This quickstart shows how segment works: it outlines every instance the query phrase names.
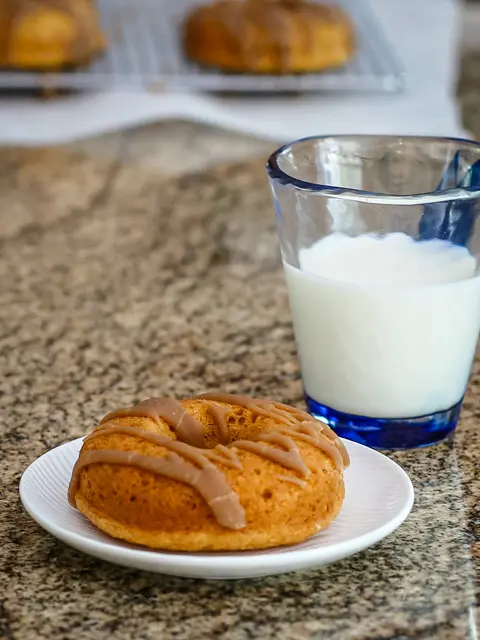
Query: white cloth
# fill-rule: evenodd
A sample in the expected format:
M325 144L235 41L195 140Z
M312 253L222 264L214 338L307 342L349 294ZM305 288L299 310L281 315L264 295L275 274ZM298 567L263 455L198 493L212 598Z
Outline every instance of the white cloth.
M3 98L0 102L0 143L33 145L62 143L146 123L174 118L193 120L263 137L280 142L315 134L356 133L379 133L464 136L454 95L461 22L461 3L455 0L370 0L374 11L407 74L408 90L401 94L321 94L292 97L221 98L207 95L170 93L161 95L144 92L114 92L74 95L47 102L31 98Z

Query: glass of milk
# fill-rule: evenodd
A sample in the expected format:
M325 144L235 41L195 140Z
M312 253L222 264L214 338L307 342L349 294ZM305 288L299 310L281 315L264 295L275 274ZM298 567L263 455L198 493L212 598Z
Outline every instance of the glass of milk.
M340 435L377 448L406 448L428 445L440 441L455 430L475 353L480 326L480 232L476 217L480 207L480 144L456 139L368 136L311 137L282 147L270 157L267 167L276 207L279 236L307 405L313 416L327 423Z

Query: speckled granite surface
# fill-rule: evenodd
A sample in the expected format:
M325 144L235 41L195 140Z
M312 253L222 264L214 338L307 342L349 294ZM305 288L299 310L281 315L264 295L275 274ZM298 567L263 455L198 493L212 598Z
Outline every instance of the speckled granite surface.
M461 424L453 442L420 451L395 455L413 478L417 503L406 524L376 547L324 569L254 581L209 583L151 575L110 565L73 551L39 528L23 511L17 493L21 471L43 451L86 432L108 410L152 394L186 395L211 388L273 396L283 401L301 404L301 388L287 302L275 241L274 218L261 162L168 180L144 169L50 151L3 151L0 161L0 411L0 638L19 640L100 639L140 640L226 638L230 640L265 639L475 639L478 566L480 418L480 369L478 365Z
M472 50L465 52L462 61L458 86L458 94L462 112L463 121L465 126L472 134L475 139L480 140L480 33L478 40L479 46L478 50Z

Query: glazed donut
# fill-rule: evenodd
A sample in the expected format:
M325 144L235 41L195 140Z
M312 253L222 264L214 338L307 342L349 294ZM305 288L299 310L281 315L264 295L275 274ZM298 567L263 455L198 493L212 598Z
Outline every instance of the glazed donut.
M105 49L105 39L100 27L100 15L95 3L91 0L0 0L0 67L15 69L29 69L41 71L55 71L68 67L86 64Z
M72 474L68 500L98 528L116 538L152 548L190 551L259 549L298 543L326 528L339 513L344 497L343 469L349 464L348 454L340 439L325 425L301 410L274 401L220 393L207 393L181 402L170 398L152 398L137 405L108 414L85 440Z
M351 20L338 6L302 0L217 0L211 3L195 7L187 17L184 24L184 47L188 57L199 64L233 72L285 74L303 72L318 72L345 64L353 55L355 38Z

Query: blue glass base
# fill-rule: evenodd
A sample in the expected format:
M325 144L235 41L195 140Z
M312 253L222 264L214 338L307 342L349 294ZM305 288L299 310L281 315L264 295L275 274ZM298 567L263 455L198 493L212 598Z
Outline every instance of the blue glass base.
M463 400L449 409L427 416L408 419L376 419L339 412L319 403L306 394L306 401L309 412L317 419L327 424L340 436L376 449L405 449L423 447L437 443L444 439L453 432L457 424Z

